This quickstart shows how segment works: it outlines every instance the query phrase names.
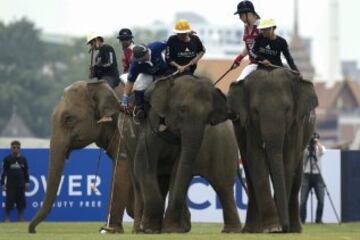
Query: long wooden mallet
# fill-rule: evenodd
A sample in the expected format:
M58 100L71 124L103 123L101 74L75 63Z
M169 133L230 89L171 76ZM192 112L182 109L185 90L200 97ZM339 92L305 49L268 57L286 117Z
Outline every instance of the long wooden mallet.
M214 84L214 86L222 80L228 73L234 69L233 66L233 65L218 79Z

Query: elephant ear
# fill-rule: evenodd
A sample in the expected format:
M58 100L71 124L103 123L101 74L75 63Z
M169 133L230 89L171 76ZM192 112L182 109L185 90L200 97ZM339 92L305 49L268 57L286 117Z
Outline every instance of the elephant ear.
M145 97L149 102L151 106L152 109L159 115L163 117L164 117L166 113L168 110L168 102L170 91L170 89L173 85L173 81L175 81L170 79L166 79L164 80L160 80L155 82L147 89L145 93Z
M99 81L96 83L87 83L87 88L92 101L93 101L94 107L96 111L99 115L98 117L105 116L112 116L119 113L120 109L119 106L119 101L115 93L108 84L104 81Z
M233 82L230 86L228 96L228 105L230 113L231 118L232 120L239 119L242 126L245 126L247 121L248 115L248 105L245 88L245 81L243 80L244 81Z
M227 120L228 116L228 110L226 96L222 93L220 89L216 88L215 87L212 93L213 98L213 108L209 115L208 121L211 125L215 125Z
M307 115L318 106L318 99L312 82L298 78L297 81L297 86L295 86L297 93L294 99L296 104L296 111L297 117L298 119L302 119L305 115Z

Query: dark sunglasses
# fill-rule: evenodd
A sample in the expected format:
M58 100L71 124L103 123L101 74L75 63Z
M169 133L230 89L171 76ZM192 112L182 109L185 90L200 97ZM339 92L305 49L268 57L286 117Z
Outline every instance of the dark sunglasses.
M20 149L20 146L12 146L12 149Z

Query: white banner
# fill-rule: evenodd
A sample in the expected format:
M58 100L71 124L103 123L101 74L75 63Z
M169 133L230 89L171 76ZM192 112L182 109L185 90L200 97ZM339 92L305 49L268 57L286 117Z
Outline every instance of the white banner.
M191 222L206 222L223 223L223 213L218 201L215 193L211 186L203 178L195 177L192 182L188 191L188 203L191 213ZM327 150L322 158L321 163L322 174L335 206L337 213L341 216L340 210L341 206L340 171L340 162L341 154L340 150ZM246 218L247 198L245 191L241 188L241 184L238 180L234 188L235 198L241 221L243 224ZM327 194L325 192L325 203L322 222L327 223L336 223L337 221L333 210L331 207ZM307 213L307 220L310 221L310 199L311 195L309 193ZM313 209L314 213L313 215L315 220L316 205L317 201L314 193ZM127 215L124 221L133 221Z

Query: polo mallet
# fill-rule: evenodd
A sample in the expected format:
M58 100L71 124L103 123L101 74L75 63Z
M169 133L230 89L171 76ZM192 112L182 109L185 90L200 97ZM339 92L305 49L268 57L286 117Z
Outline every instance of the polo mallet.
M123 131L126 118L126 114L124 114L124 116L120 121L120 116L118 119L118 123L117 123L119 134L119 139L118 144L116 149L115 166L113 173L112 180L111 192L110 197L110 202L109 211L108 215L106 228L102 228L104 229L99 232L103 234L107 232L113 233L115 232L113 228L110 227L110 222L112 206L113 198L113 194L115 187L115 179L118 165L120 148L122 137L122 133Z
M214 86L222 80L228 73L234 69L233 65L218 79L214 84Z

